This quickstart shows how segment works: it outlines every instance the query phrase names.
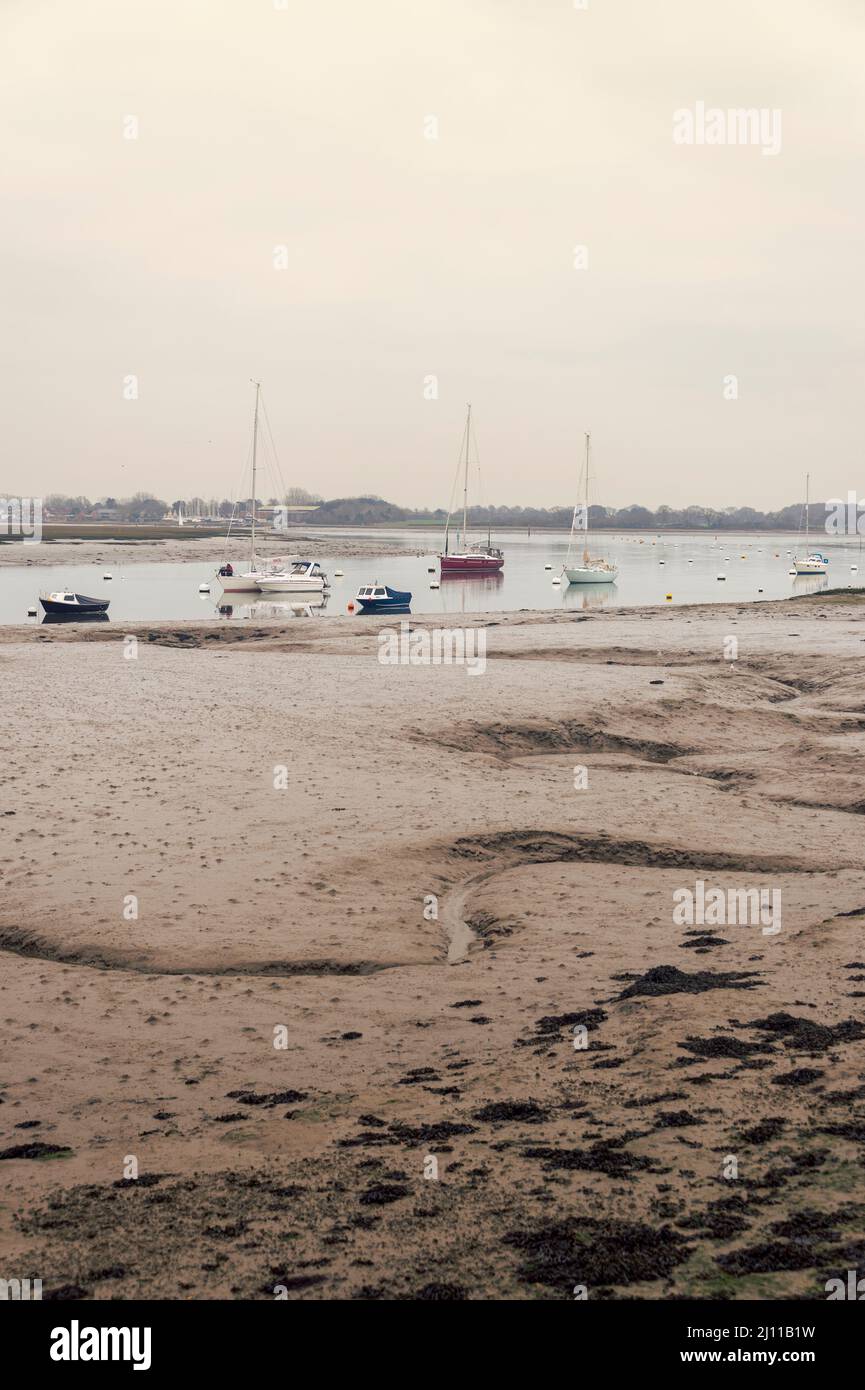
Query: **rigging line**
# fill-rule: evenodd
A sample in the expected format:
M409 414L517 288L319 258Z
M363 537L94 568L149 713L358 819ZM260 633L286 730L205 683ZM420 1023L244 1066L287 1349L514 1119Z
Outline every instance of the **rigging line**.
M225 539L226 542L223 553L223 561L225 560L232 529L236 516L238 506L241 500L241 496L236 496L232 502L232 511ZM252 447L251 442L247 444L247 448L244 466L240 481L239 488L240 493L242 493L246 477L251 465L251 451Z
M449 525L451 518L454 513L454 506L456 499L463 456L463 448L466 437L467 422L463 427L452 489L450 497L449 504L446 527Z
M277 449L264 398L262 392L261 403L270 448L272 452L275 475L273 481L279 485L279 490L277 494L285 500L287 496L287 491Z

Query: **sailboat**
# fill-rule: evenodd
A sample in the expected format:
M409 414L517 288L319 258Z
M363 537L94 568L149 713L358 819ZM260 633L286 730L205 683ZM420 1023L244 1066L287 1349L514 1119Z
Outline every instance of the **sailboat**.
M224 563L217 572L217 577L225 593L261 592L260 580L278 572L282 567L281 562L273 561L259 561L256 555L256 486L258 433L261 382L253 382L256 388L253 427L252 450L252 506L250 555L249 568L237 573L230 562Z
M796 575L804 575L827 574L829 562L828 557L817 551L811 552L809 539L810 503L810 474L806 474L805 531L805 558L801 559L794 555L793 566Z
M574 509L567 553L562 573L569 584L585 584L614 583L618 574L618 566L603 559L592 559L589 550L589 482L590 460L590 434L586 432L585 489L585 501L582 505L578 503ZM577 532L583 532L583 552L581 564L572 563L571 556ZM578 518L582 524L578 525Z
M468 404L465 431L465 449L463 493L462 525L458 535L457 550L451 554L449 546L450 513L446 523L444 552L439 555L441 575L452 575L492 574L501 570L504 563L503 551L492 547L489 529L486 546L479 544L470 545L467 540L468 483L469 455L471 436L471 405Z

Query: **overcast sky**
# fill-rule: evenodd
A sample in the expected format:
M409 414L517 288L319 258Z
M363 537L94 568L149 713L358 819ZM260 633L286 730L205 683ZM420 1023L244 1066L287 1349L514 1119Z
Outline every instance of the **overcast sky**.
M865 490L863 460L863 152L865 5L862 0L590 0L585 10L568 0L130 0L2 0L2 214L4 455L0 483L8 491L123 496L143 487L165 498L236 495L248 449L254 376L261 378L286 482L332 496L373 492L404 505L447 505L467 400L473 401L487 502L551 505L572 500L586 430L592 430L600 502L778 506L802 497L806 468L816 497ZM781 146L675 144L674 112L697 106L781 111ZM124 399L124 380L135 376L139 398ZM437 378L437 399L424 397L428 377Z

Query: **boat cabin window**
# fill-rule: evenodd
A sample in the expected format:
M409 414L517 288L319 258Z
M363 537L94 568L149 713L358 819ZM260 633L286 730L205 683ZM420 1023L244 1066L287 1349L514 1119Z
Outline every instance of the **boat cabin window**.
M386 598L386 591L383 587L375 590L374 596L377 598Z

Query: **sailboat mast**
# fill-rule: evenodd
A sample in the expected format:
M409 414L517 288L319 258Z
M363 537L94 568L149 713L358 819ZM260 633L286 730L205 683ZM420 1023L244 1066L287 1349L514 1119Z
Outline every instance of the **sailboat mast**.
M809 551L809 512L810 490L810 474L806 473L806 530L805 537L806 557Z
M252 512L251 535L251 568L254 572L256 567L255 546L256 499L257 440L259 407L260 382L255 382L256 389L254 414L252 458Z
M585 482L585 516L584 539L584 564L589 564L588 536L589 530L589 478L590 456L590 434L586 431L586 451Z
M466 442L465 471L464 469L464 499L463 514L462 537L462 549L465 550L466 544L467 518L467 500L468 482L470 435L471 413L471 404L469 403L467 407Z

